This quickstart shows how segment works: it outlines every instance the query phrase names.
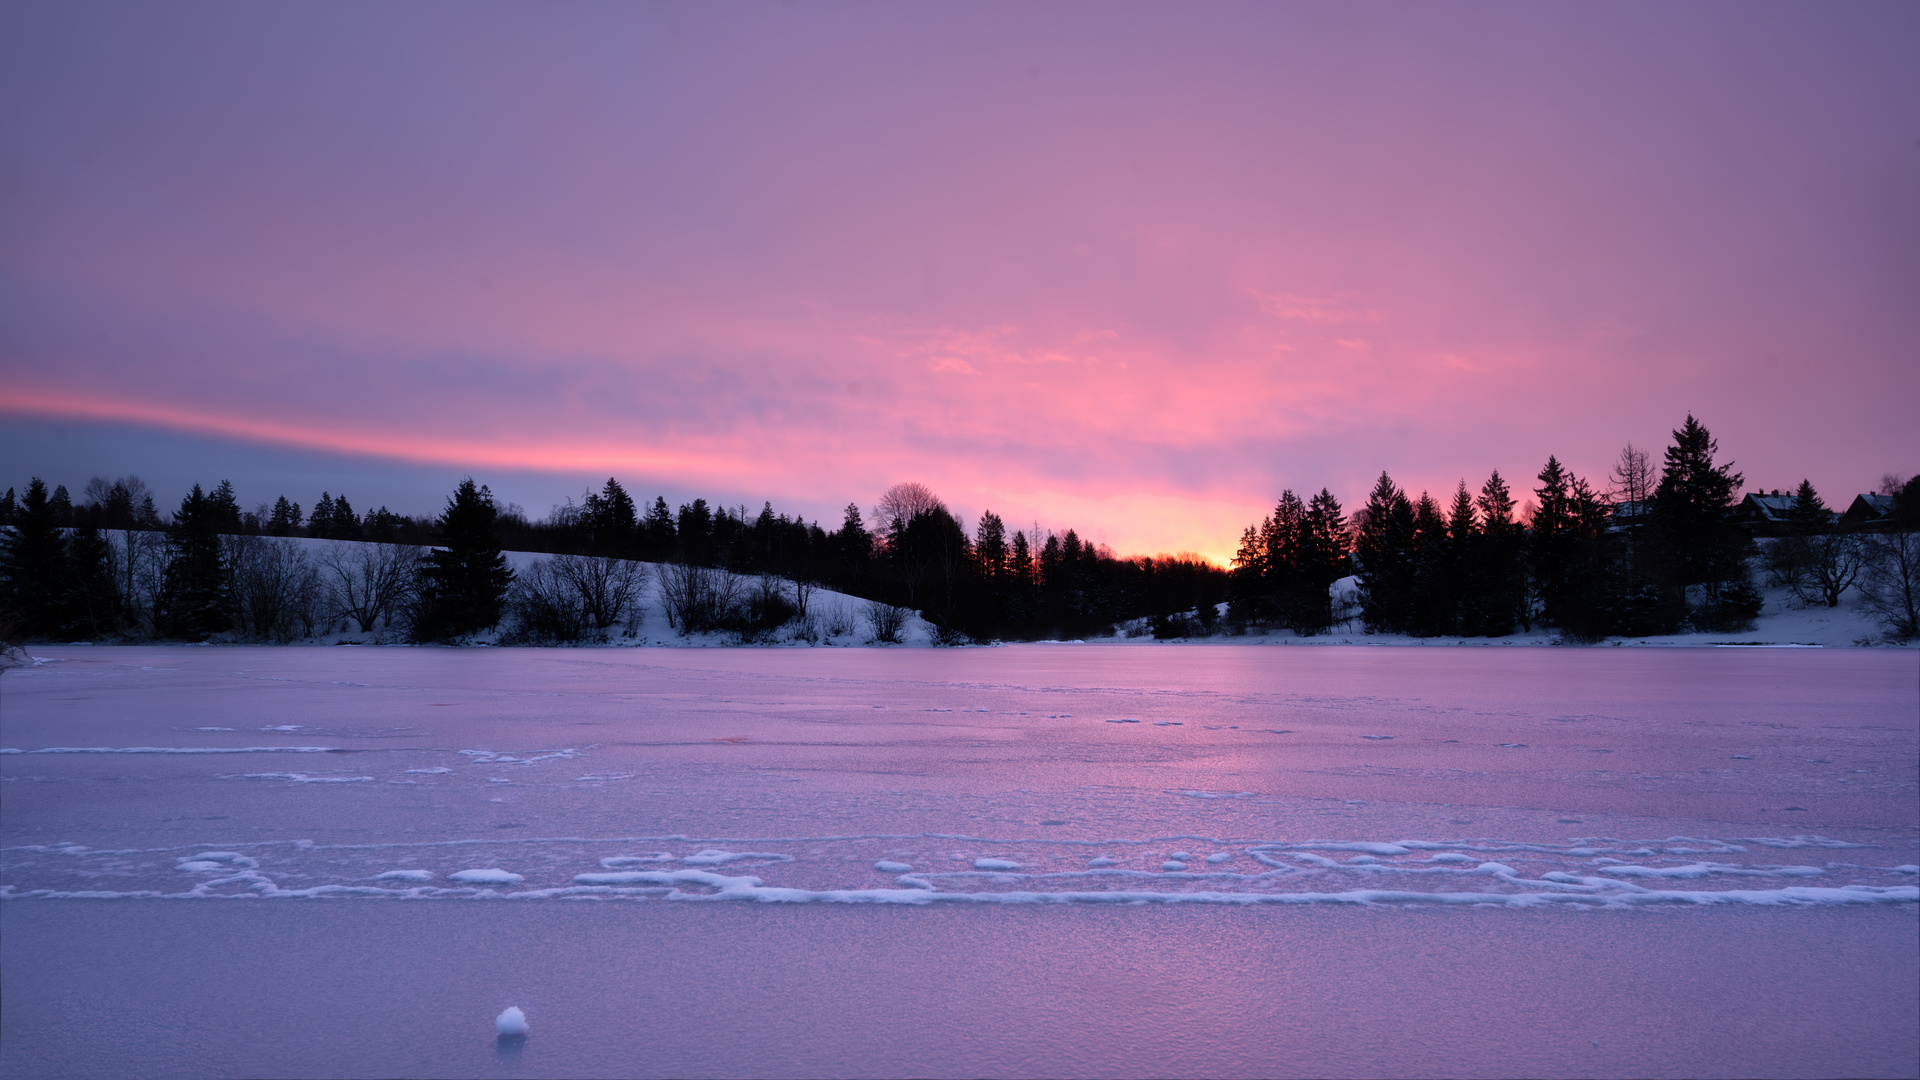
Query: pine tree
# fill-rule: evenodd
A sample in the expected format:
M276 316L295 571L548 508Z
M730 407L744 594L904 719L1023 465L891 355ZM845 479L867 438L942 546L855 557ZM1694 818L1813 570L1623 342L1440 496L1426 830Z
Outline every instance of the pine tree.
M1667 449L1661 480L1653 495L1652 526L1679 588L1702 586L1698 603L1689 603L1689 617L1702 628L1725 631L1745 625L1761 610L1762 600L1752 583L1747 561L1753 542L1732 519L1733 498L1744 478L1730 463L1716 465L1717 443L1705 427L1689 414L1682 428L1674 432L1674 444Z
M670 557L675 545L677 535L673 517L664 498L657 496L645 519L643 554L651 561L662 561Z
M625 557L632 555L638 544L639 525L635 503L615 478L610 477L600 493L587 495L582 521L588 534L590 549L601 555Z
M1787 513L1787 520L1789 529L1802 535L1825 531L1831 525L1831 514L1809 481L1804 478L1796 492L1794 500Z
M315 538L329 538L334 527L335 503L330 493L323 491L323 495L315 505L308 519L307 536Z
M9 487L4 496L0 496L0 527L12 525L17 510L16 493L14 488Z
M1717 444L1705 427L1689 414L1682 428L1673 432L1674 444L1667 449L1662 477L1652 497L1654 522L1673 555L1682 586L1722 581L1729 575L1729 540L1738 533L1730 521L1730 512L1743 476L1732 470L1732 463L1716 465Z
M175 514L167 535L168 558L156 621L161 634L191 640L203 640L228 628L229 569L222 548L220 530L227 523L229 507L208 497L196 483Z
M27 638L66 637L70 623L64 593L68 552L56 508L42 479L32 478L24 497L13 510L11 530L0 536L0 605L17 625L17 633Z
M850 502L845 508L842 526L833 536L832 540L844 565L857 575L865 569L872 556L873 538L864 525L860 509L856 503Z
M358 517L344 494L334 498L333 511L326 535L329 539L351 541L363 540L364 536Z
M1453 547L1446 518L1437 502L1424 491L1414 508L1414 577L1409 605L1409 631L1420 636L1436 636L1452 632L1457 624L1457 599L1454 586ZM1466 511L1471 514L1470 501Z
M1537 504L1527 533L1527 545L1535 593L1542 602L1541 619L1550 625L1558 625L1560 603L1570 590L1574 540L1571 499L1571 477L1553 455L1538 475L1541 486L1535 489Z
M683 504L678 511L677 531L681 560L691 565L711 565L715 546L715 519L704 498L697 498L690 504ZM725 520L724 509L720 517Z
M430 552L422 570L413 634L417 640L444 640L468 635L498 625L502 604L515 576L500 549L496 525L498 513L489 488L476 485L470 476L459 484L435 526L441 546Z
M1301 522L1293 593L1290 598L1291 624L1297 633L1310 634L1324 632L1334 622L1330 588L1334 582L1347 575L1350 568L1351 537L1343 510L1328 489L1324 488L1308 502Z
M90 520L76 528L68 542L68 556L63 566L64 578L61 591L69 625L76 634L94 639L112 633L120 627L123 607L117 586L113 548Z
M1367 504L1357 516L1354 544L1364 623L1370 631L1400 633L1408 628L1414 573L1414 507L1384 470L1370 493Z
M272 509L267 525L269 534L278 537L291 536L301 528L302 516L299 504L290 501L283 495L278 497Z
M1512 633L1517 622L1525 622L1525 569L1523 559L1523 527L1514 517L1515 503L1503 478L1494 470L1476 502L1481 521L1479 541L1473 553L1472 591L1463 598L1469 609L1469 632L1486 636L1502 636Z
M1004 522L999 516L990 511L984 511L976 528L974 549L982 574L987 581L997 586L1004 582L1006 575L1007 546Z

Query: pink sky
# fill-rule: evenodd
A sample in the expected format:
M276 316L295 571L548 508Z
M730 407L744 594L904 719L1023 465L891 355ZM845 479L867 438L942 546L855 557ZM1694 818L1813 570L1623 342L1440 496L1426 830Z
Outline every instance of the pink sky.
M802 512L827 524L901 479L926 482L963 513L1080 530L1126 553L1189 549L1223 559L1284 488L1331 488L1352 509L1383 467L1416 492L1500 471L1525 488L1549 452L1598 477L1628 439L1658 452L1689 410L1704 419L1756 488L1812 481L1835 504L1920 461L1920 64L1920 6L1888 5L277 5L46 5L0 10L0 335L1 487L80 461L43 437L49 420L113 430L157 490L216 480L234 447L393 465L396 475L551 475L534 513L610 472L640 495L687 493ZM382 498L409 513L436 510L451 482L436 476Z

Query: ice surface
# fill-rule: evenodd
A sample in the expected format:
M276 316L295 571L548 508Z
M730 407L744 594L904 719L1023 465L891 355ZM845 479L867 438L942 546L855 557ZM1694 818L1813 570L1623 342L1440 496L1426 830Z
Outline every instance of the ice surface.
M1179 982L1151 1001L1139 992L1178 955L1214 956L1240 932L1292 946L1252 951L1290 987L1394 926L1509 982L1532 970L1510 945L1531 932L1623 935L1657 958L1687 953L1705 927L1758 948L1920 910L1913 655L1864 652L1197 648L1014 648L938 651L89 648L81 661L10 669L0 679L1 775L0 912L14 918L113 897L114 920L204 918L141 911L262 911L293 940L329 931L345 941L397 911L396 936L432 924L448 957L477 944L527 941L531 964L485 967L393 1011L395 1032L458 1029L510 1001L610 978L609 955L664 946L663 924L687 935L678 965L652 971L659 997L595 1028L556 1006L524 1071L578 1075L607 1070L548 1050L564 1035L632 1068L667 1001L708 1009L747 994L775 1032L812 1031L829 994L791 992L823 983L791 957L831 925L851 958L955 916L954 931L902 963L963 1003L1022 993L1016 971L975 968L981 944L1027 933L1073 943L1072 986L1124 986L1133 1018L1221 1016L1243 1006L1257 980ZM1604 981L1584 984L1577 1023L1517 1035L1470 1026L1495 1000L1426 984L1417 1012L1457 1003L1455 1024L1372 1015L1403 1035L1350 1075L1417 1074L1424 1055L1471 1044L1594 1073L1587 1040L1605 1030L1610 1064L1629 1047L1694 1045L1620 1010L1683 1011L1690 997L1607 1004ZM217 1018L275 991L270 972L194 980L242 932L153 942L154 966ZM59 1010L46 970L9 967L8 1055L29 1025L18 1001ZM1219 1074L1278 1073L1270 1038L1215 1030L1206 1044L1232 1043L1241 1057L1206 1059ZM1332 999L1279 994L1237 1033L1335 1017ZM1763 984L1722 948L1694 961L1685 988ZM1905 994L1899 949L1858 956L1856 984ZM1055 1014L1095 1032L1114 1006L1070 993L1024 1015ZM848 1037L868 1058L815 1059L815 1074L853 1072L898 1033ZM1364 952L1386 984L1422 963L1418 950ZM322 959L306 978L377 994L347 962ZM303 724L298 747L257 747L261 716ZM93 1012L57 1017L72 1031L128 1019L113 994ZM1116 733L1092 718L1144 716L1191 731ZM1805 986L1794 1008L1826 1015L1841 986ZM750 960L718 961L735 939L774 943ZM932 1000L925 989L899 991L897 1021ZM1498 1073L1507 1059L1490 1050L1458 1072ZM1089 1033L1062 1051L1111 1063ZM327 752L342 756L239 760L222 754ZM1799 1012L1740 1021L1770 1032ZM682 1055L659 1066L683 1074L700 1062ZM419 1019L458 993L442 1023ZM447 1071L493 1070L491 1057Z

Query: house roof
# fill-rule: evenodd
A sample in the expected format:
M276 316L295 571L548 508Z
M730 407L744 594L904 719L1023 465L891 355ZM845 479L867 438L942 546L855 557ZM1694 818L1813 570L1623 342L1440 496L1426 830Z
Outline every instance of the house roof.
M1763 520L1774 522L1785 522L1795 501L1795 496L1772 493L1756 492L1748 494L1742 501L1742 508L1749 509Z
M1869 521L1883 518L1891 514L1894 508L1894 497L1876 494L1859 494L1843 516L1850 521Z

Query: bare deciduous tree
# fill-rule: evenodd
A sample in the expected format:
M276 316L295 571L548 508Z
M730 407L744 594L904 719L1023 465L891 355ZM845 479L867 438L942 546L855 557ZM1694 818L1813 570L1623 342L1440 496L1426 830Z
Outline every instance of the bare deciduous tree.
M1881 618L1892 636L1904 640L1920 636L1920 532L1889 532L1868 535L1864 538L1869 557L1861 589L1864 607Z
M721 627L738 605L739 579L727 571L685 563L673 563L662 567L659 574L661 596L670 624L683 635L706 632Z
M909 612L906 608L879 602L870 602L867 606L867 615L873 630L872 640L877 643L899 643Z
M355 621L362 633L371 633L382 620L390 627L395 613L408 597L425 553L419 546L335 540L320 557L319 564L338 617Z
M917 515L936 509L945 509L944 503L925 485L915 482L894 484L881 497L875 509L875 521L877 526L883 529L893 529L903 525Z
M1796 546L1800 554L1798 572L1789 585L1797 599L1806 604L1822 603L1829 608L1837 607L1842 593L1856 582L1867 561L1867 552L1858 533L1827 533L1800 537L1784 537L1781 543Z
M611 557L563 555L551 559L553 573L575 591L583 615L593 630L606 630L619 622L637 602L646 580L645 564Z
M1621 451L1611 473L1610 495L1617 502L1628 502L1642 504L1637 508L1643 513L1654 488L1654 475L1647 452L1637 448L1630 441Z
M226 536L221 539L231 576L231 598L239 630L250 639L288 642L312 626L312 608L317 598L316 571L312 561L296 541L255 536Z

